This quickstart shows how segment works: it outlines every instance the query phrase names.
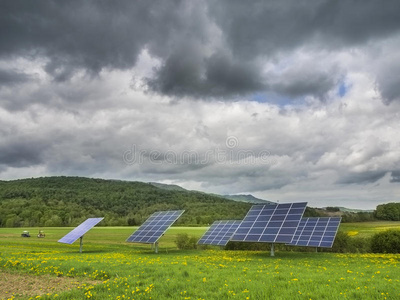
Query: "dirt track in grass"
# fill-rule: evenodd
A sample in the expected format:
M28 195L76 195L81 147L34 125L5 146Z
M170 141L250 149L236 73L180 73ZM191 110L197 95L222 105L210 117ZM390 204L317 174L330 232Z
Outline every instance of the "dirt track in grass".
M78 278L60 277L54 277L47 275L42 275L38 276L11 272L5 272L0 270L1 285L0 292L0 299L4 299L24 297L30 297L47 294L54 294L73 289L85 283L94 285L99 283L99 281L87 280L79 280Z

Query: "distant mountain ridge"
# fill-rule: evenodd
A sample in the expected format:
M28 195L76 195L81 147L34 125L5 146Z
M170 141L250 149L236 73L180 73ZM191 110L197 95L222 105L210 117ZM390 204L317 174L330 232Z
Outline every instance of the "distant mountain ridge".
M354 213L361 212L371 212L375 211L373 209L367 210L358 209L354 209L343 207L336 207L342 212L350 212ZM326 207L323 207L323 209L326 209Z
M267 204L276 203L271 201L258 198L257 198L250 194L246 194L226 195L214 194L196 191L194 191L194 190L190 192L196 192L203 193L208 195L220 197L238 202L242 202L254 204ZM178 185L172 184L167 184L155 182L149 182L149 184L162 189L173 191L190 191Z
M228 199L241 202L245 202L255 204L269 204L276 203L271 201L258 198L257 198L250 194L239 194L237 195L223 195L223 197Z

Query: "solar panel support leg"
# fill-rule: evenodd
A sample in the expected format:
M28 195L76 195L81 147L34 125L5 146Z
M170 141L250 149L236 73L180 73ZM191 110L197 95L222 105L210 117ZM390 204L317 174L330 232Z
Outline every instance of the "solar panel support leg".
M158 242L156 242L154 243L155 253L158 253Z
M80 239L80 253L82 253L83 241L83 236L81 236Z
M316 247L315 250L316 254L318 251L318 247Z
M270 256L273 257L274 255L274 243L271 243L271 252Z

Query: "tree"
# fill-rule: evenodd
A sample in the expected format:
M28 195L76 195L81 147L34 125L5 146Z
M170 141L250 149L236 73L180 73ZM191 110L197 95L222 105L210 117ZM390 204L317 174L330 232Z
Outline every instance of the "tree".
M53 215L52 217L45 222L45 226L48 227L58 227L62 226L62 221L61 217L60 217L57 215Z
M374 213L374 214L377 219L384 220L396 221L400 221L400 203L390 203L386 204L378 205Z

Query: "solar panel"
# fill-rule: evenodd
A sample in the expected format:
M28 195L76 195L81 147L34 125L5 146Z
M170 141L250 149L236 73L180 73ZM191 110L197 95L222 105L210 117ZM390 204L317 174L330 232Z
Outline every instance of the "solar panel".
M257 242L282 243L290 243L302 217L307 204L307 202L301 202L299 203L289 203L261 205L253 205L230 240L234 241Z
M215 245L224 246L228 243L230 239L237 229L241 222L242 221L228 220L226 221L215 221L211 226L208 231L204 234L198 242L198 244L211 245Z
M179 210L175 211L171 211L155 212L125 241L129 242L146 243L156 243L158 240L173 223L183 214L184 210Z
M71 244L81 237L88 231L102 220L105 218L89 218L86 220L58 241L58 242L62 243Z
M288 245L302 246L315 247L324 247L331 248L333 244L341 219L340 217L316 217L312 218L303 218L300 223L292 240Z

